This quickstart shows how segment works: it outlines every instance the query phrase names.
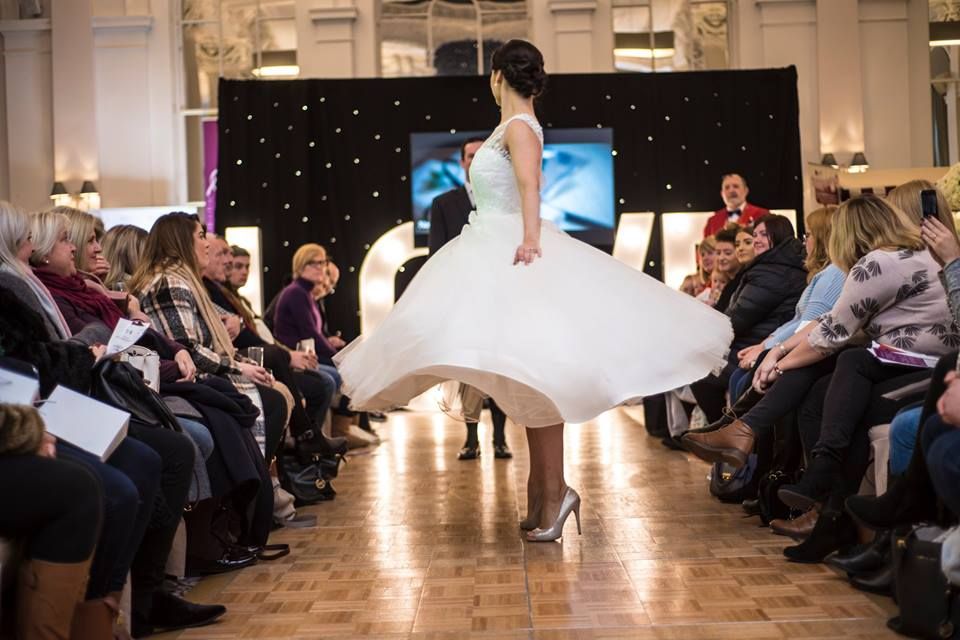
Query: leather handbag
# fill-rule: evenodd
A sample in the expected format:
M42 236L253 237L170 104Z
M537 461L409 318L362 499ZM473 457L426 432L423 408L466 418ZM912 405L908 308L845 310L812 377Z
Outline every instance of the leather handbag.
M315 461L303 462L295 455L284 454L277 457L277 469L281 487L294 496L296 507L333 499L335 495L333 488L324 476L321 464Z
M778 491L781 486L795 483L798 479L798 474L794 472L787 472L781 469L775 469L760 478L758 490L758 502L761 520L765 526L775 519L789 519L794 512L784 503L779 498Z
M896 632L910 637L934 640L947 640L960 638L960 591L948 582L941 565L941 550L944 531L938 527L926 525L916 525L896 532L892 539L894 570L894 590L900 610L900 615L888 621L888 626Z
M751 484L754 491L757 485L752 483L757 467L757 454L750 454L745 465L739 469L735 469L728 464L720 462L716 463L712 466L709 487L711 494L726 503L741 503L744 499L751 498Z
M110 359L103 359L94 366L92 378L91 397L127 412L134 418L150 425L157 426L180 432L181 428L176 418L158 393L146 385L139 371L127 362L117 362Z

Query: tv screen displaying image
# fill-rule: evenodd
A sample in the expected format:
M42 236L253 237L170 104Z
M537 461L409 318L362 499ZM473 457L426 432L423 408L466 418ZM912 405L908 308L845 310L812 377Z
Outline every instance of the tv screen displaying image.
M608 128L580 129L546 129L543 156L544 182L541 193L541 217L554 223L561 229L591 244L610 246L613 242L615 222L615 202L613 173L613 130ZM487 137L488 131L459 131L455 133L411 133L411 192L413 215L418 245L425 247L430 229L429 212L434 198L448 191L462 186L465 178L460 163L460 145L471 137Z

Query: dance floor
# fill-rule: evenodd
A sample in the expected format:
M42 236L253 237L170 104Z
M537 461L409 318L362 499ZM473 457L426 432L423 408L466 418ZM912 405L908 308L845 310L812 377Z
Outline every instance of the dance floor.
M705 477L709 466L686 454L667 450L644 432L638 407L609 412L594 422L566 427L567 482L582 495L583 535L578 537L572 515L561 543L524 543L516 524L525 510L527 455L523 430L508 424L508 438L516 458L496 461L488 444L480 461L457 461L464 428L441 414L394 413L378 429L385 443L369 453L353 456L336 481L337 500L303 510L318 515L317 529L276 531L271 541L291 544L291 555L231 574L206 579L189 594L197 601L226 603L230 611L220 624L157 637L188 639L468 638L741 640L819 638L877 639L896 636L885 628L885 620L896 611L891 601L858 592L826 566L790 564L780 554L787 541L758 526L758 518L744 518L738 506L722 505L708 494ZM481 425L482 443L489 443L489 425Z

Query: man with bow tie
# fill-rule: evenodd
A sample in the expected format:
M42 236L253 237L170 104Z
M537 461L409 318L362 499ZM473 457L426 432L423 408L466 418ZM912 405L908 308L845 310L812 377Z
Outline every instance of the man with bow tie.
M741 226L746 226L751 224L757 219L770 212L766 209L749 204L746 200L749 190L745 179L737 173L723 175L721 187L721 197L726 205L719 210L707 221L704 231L704 237L711 236L731 223L735 223Z

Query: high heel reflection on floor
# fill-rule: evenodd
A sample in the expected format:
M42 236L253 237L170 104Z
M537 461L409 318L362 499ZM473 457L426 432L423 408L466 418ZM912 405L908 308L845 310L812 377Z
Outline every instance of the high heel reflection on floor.
M564 524L572 511L575 515L578 533L582 535L580 519L580 510L581 500L576 491L568 487L563 497L558 517L550 527L546 529L538 528L528 532L526 535L527 540L531 542L546 542L556 540L562 536Z

